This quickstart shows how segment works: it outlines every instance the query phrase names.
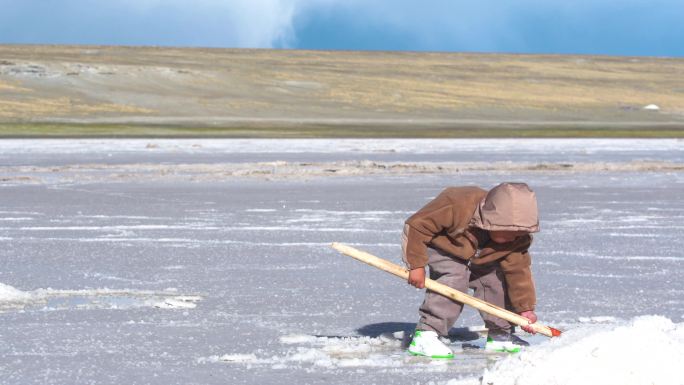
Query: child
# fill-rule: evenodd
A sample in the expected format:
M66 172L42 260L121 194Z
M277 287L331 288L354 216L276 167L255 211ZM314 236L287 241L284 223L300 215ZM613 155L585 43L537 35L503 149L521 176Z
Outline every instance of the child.
M537 206L535 194L525 183L502 183L488 192L477 187L452 187L446 189L406 221L402 238L403 258L409 269L408 283L418 288L424 288L426 265L430 267L430 278L463 292L474 288L475 296L497 306L511 309L533 322L537 320L534 310L536 298L530 267L531 259L528 249L532 241L531 233L539 231ZM410 354L439 358L453 358L453 351L439 340L439 336L446 336L461 312L463 305L428 290L419 311L420 319L408 350ZM512 335L511 324L500 318L481 312L488 334L485 349L504 352L517 352L526 342ZM532 334L532 328L522 327Z

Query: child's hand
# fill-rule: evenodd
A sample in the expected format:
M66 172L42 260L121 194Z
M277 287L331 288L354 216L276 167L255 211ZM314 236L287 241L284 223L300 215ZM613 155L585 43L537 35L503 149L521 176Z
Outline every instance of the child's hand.
M408 283L417 288L421 289L425 287L425 267L418 267L420 268L411 269L409 272Z
M537 317L534 311L525 311L520 313L520 315L530 320L530 323L534 323L537 321ZM527 332L532 334L536 334L536 331L529 326L521 326L522 329Z

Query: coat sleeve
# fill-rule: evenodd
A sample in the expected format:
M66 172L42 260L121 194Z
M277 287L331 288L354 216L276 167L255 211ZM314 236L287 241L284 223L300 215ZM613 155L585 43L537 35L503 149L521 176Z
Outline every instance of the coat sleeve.
M425 266L428 262L427 246L437 234L450 229L454 224L453 203L442 193L413 215L406 220L402 237L402 246L404 262L408 265L409 269L413 269Z
M536 292L531 270L531 256L528 250L531 240L526 244L512 252L500 261L500 265L503 271L506 281L508 294L513 310L519 313L521 312L535 309L536 301Z

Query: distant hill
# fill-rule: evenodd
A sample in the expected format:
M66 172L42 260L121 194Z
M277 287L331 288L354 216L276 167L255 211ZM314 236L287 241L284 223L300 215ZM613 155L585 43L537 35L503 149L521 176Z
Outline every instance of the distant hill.
M0 136L71 134L78 135L175 135L260 136L488 136L493 129L499 134L543 136L544 131L569 134L584 131L613 132L660 132L664 136L684 136L684 59L629 57L386 52L317 51L76 46L36 46L0 45Z

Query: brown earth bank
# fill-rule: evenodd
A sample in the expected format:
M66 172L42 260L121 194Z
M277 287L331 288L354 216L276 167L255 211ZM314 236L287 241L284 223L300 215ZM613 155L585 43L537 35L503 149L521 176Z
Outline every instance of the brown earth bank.
M486 130L499 130L503 137L506 130L555 130L568 136L582 136L582 131L606 131L599 136L684 136L684 59L643 57L386 52L317 51L80 46L42 46L0 45L0 136L46 136L59 131L65 136L112 136L124 127L147 127L140 136L192 136L195 131L200 136L336 136L371 136L375 130L382 136L492 136ZM643 109L648 105L657 105L657 110ZM545 136L533 131L529 136Z

